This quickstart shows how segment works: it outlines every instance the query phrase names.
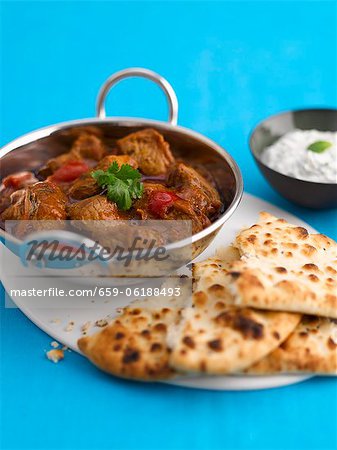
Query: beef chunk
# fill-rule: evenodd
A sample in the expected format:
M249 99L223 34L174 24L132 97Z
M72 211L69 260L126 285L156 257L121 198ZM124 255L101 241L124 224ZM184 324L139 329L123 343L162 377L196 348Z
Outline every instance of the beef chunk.
M66 214L65 207L67 198L58 186L48 182L39 182L20 190L19 190L12 194L11 199L11 205L2 213L2 220L55 220L66 219Z
M166 173L170 165L174 162L174 158L170 150L169 144L164 140L163 136L153 129L146 129L128 135L116 142L121 153L132 156L137 162L142 173L146 175L154 176Z
M39 182L14 192L11 196L11 205L1 214L1 219L5 221L20 221L12 226L10 232L18 238L23 238L29 233L34 231L63 228L66 217L66 212L65 207L67 198L58 186L46 181L47 182ZM55 221L59 222L57 225Z
M87 198L100 193L102 189L98 185L95 180L90 174L95 170L106 170L115 160L120 166L124 164L130 164L133 168L137 168L137 164L134 159L126 155L109 155L104 158L92 169L88 171L78 178L70 187L68 191L68 194L71 198L79 200Z
M125 249L130 247L136 238L147 239L149 243L152 238L158 245L162 245L163 240L160 234L156 231L146 226L142 230L137 226L132 227L127 219L134 218L134 211L120 211L115 203L108 200L106 196L102 195L97 195L68 206L67 210L70 217L73 220L72 225L78 229L85 233L89 232L91 237L105 247L112 248L117 245ZM139 244L141 248L146 248L146 244Z
M72 225L86 235L88 235L103 246L109 248L114 248L120 237L120 233L123 239L124 237L123 231L126 228L121 221L127 218L126 214L119 211L117 205L113 202L109 201L106 196L100 195L95 195L95 196L82 200L67 207L68 214L72 220Z
M196 211L199 211L205 214L209 217L213 216L218 213L221 207L221 203L219 195L216 189L199 173L194 169L180 162L173 166L168 175L168 179L167 184L170 186L175 188L178 195L182 198L190 203L194 207Z
M90 159L97 161L99 161L105 156L106 152L105 146L101 140L97 137L93 135L89 134L81 134L75 141L71 149L71 153L79 155L83 158Z
M24 171L25 172L18 172L8 176L4 178L0 187L0 213L4 211L11 203L11 196L14 192L27 186L36 183L38 181L32 172L28 172Z
M191 204L187 201L179 197L175 191L162 184L148 182L144 182L144 192L142 198L134 203L134 208L138 217L144 219L192 220L192 232L195 233L210 225L210 221L206 215L201 212L197 213ZM169 197L170 195L172 201L163 202L162 207L160 204L160 199L157 201L158 194L165 194Z
M48 161L46 165L39 170L39 175L43 177L49 176L62 166L71 161L81 161L84 159L88 160L99 161L103 158L106 153L105 147L102 141L96 136L92 134L83 133L76 139L71 148L69 152L60 155Z
M211 224L210 219L202 213L197 213L188 201L182 199L178 199L173 203L172 207L169 207L165 215L164 219L175 220L192 220L192 233L194 234L202 230Z
M95 196L88 198L68 206L67 209L70 218L74 220L93 220L105 220L118 219L123 220L123 216L119 211L116 204L108 200L106 196L100 195L95 195Z
M89 233L91 237L105 247L112 249L117 245L125 249L129 248L134 242L138 242L138 247L143 249L150 245L150 241L152 240L161 246L164 242L160 233L156 230L147 227L141 228L137 226L131 226L128 219L135 218L132 211L119 211L116 204L110 201L104 195L96 195L71 205L67 208L70 218L73 219L72 225L85 234ZM139 239L143 240L147 239L148 244L143 242L139 243Z

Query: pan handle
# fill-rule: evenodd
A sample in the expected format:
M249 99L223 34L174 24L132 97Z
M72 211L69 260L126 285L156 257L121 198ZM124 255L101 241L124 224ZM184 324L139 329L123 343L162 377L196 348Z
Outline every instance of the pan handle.
M178 101L175 92L169 82L159 74L148 69L142 68L129 68L117 72L111 75L102 86L97 97L96 108L97 117L103 119L106 117L105 104L106 97L111 88L123 79L131 77L140 77L148 79L156 83L164 91L167 101L169 109L169 115L168 122L172 125L177 125L178 115Z

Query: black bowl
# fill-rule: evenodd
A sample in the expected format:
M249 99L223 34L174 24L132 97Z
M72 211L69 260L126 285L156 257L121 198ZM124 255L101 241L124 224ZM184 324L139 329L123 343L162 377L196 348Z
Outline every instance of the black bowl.
M295 129L300 129L304 130L315 129L323 131L337 131L337 109L305 109L281 113L270 117L263 121L252 131L249 141L250 148L254 158L260 170L272 187L288 200L305 207L316 209L320 209L337 207L337 183L322 183L309 181L305 181L282 174L266 166L261 160L261 155L264 150L285 134Z

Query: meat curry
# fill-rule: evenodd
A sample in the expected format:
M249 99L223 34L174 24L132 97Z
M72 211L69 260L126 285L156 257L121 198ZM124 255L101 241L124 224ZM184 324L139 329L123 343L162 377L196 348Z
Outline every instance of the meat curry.
M1 220L62 220L66 219L81 220L119 220L138 219L191 220L193 234L205 228L219 216L223 205L211 174L199 167L194 167L181 159L177 160L172 153L169 144L160 133L153 129L143 129L116 140L112 149L97 132L84 131L76 138L68 152L49 160L45 165L35 172L25 172L15 173L4 178L0 190L0 208ZM109 197L109 189L98 182L95 173L104 174L112 168L128 168L135 178L139 177L139 188L128 208L122 208ZM130 186L132 181L127 180Z

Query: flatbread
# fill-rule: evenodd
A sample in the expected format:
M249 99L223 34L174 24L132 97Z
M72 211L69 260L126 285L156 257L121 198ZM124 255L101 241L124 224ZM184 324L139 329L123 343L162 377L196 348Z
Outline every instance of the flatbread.
M168 338L168 345L171 349L169 364L178 371L189 373L202 373L214 375L221 375L243 370L262 358L278 347L289 335L293 331L300 321L301 315L297 314L255 310L250 308L240 308L233 306L230 292L217 283L227 273L226 263L222 260L215 258L211 258L203 262L195 264L193 273L196 278L195 286L203 285L205 289L195 292L188 306L181 311L182 319L178 324L174 323L169 327Z
M314 373L324 375L337 375L337 321L334 319L320 318L313 316L304 316L299 325L283 344L269 355L248 369L246 373L254 375L266 375L280 373Z
M252 307L261 309L294 312L327 317L337 318L337 245L335 241L321 234L309 234L305 228L292 225L267 213L261 213L257 224L239 233L233 245L239 252L242 259L232 262L228 272L218 284L224 289L229 290L232 296L234 304L240 307ZM215 300L217 295L212 295Z
M194 286L194 295L170 298L163 296L135 302L123 310L122 314L100 333L80 339L78 343L80 349L93 363L106 372L123 377L144 380L157 380L170 378L182 374L197 374L222 375L234 373L261 374L302 372L336 374L336 327L337 309L336 284L337 264L337 243L321 234L310 234L303 228L292 225L267 213L262 213L257 224L239 233L232 247L223 250L214 257L193 266ZM324 317L315 318L302 317L302 313Z
M85 356L103 371L121 377L147 381L171 378L175 375L175 371L168 366L169 351L166 342L167 329L169 325L179 320L181 308L185 302L184 295L171 298L160 296L134 302L123 310L122 314L114 319L112 323L97 334L79 339L78 346Z

